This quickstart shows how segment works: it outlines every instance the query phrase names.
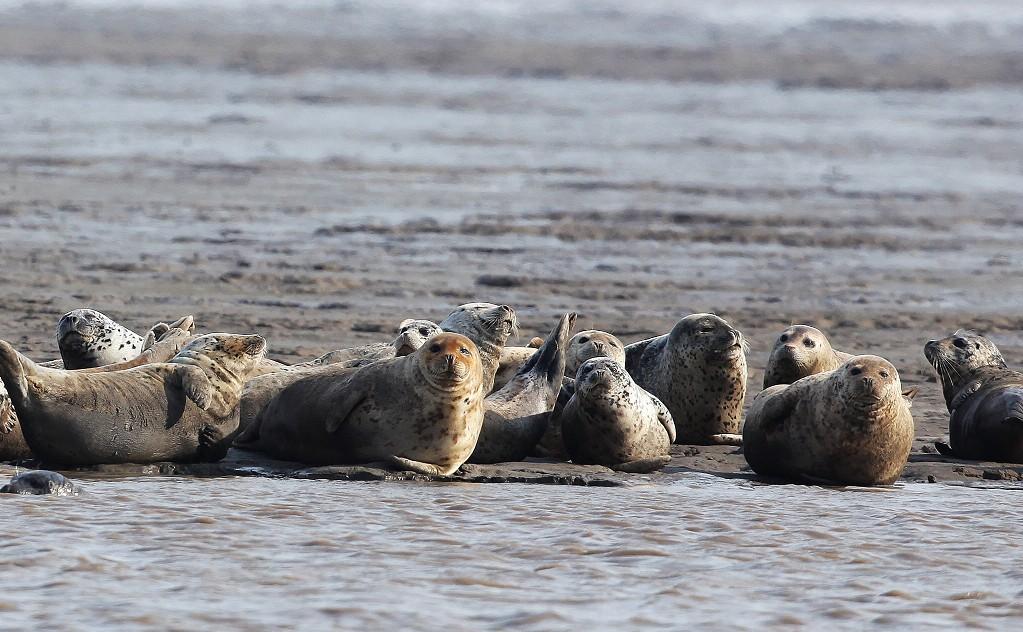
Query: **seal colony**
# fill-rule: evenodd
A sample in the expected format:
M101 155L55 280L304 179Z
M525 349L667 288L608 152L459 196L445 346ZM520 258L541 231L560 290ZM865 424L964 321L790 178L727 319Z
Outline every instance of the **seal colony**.
M509 345L520 326L512 306L477 301L456 307L438 324L426 319L403 318L392 340L339 349L291 366L266 358L267 342L256 334L197 334L192 316L154 326L142 337L90 308L68 312L57 326L60 363L36 363L0 340L0 459L77 467L115 463L216 462L232 447L311 466L382 463L387 467L430 476L451 476L466 463L498 463L542 457L603 466L622 472L650 472L669 464L671 443L738 445L754 473L771 478L822 484L887 485L897 480L906 464L914 434L910 393L903 393L897 368L881 357L836 352L823 332L809 325L793 325L780 333L767 359L763 389L744 420L748 343L741 332L719 316L707 313L684 316L667 333L627 345L608 331L586 330L572 335L576 314L563 314L549 334L522 347ZM994 343L977 334L962 331L925 345L924 354L938 375L950 414L950 440L935 445L942 454L967 459L993 459L1023 463L1023 374L1009 368ZM62 480L43 472L11 483L19 493L65 493Z

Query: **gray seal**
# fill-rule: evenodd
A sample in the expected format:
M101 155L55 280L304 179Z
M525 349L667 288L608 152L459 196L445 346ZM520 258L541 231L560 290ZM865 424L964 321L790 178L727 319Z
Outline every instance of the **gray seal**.
M789 384L809 375L834 370L850 358L850 354L834 350L828 339L819 329L806 325L793 325L782 332L770 354L765 370L763 389L778 384Z
M485 390L479 352L468 337L443 332L431 338L412 355L383 360L359 368L328 366L291 384L272 399L235 443L241 448L263 452L273 457L315 465L351 464L384 461L395 467L429 475L450 475L473 453L483 423Z
M877 356L855 356L834 371L812 375L788 385L775 385L761 392L754 400L743 429L743 450L747 462L758 474L812 482L849 485L888 485L898 479L907 461L915 433L909 403L903 395L898 372L890 362Z
M719 443L718 436L738 433L741 425L747 378L746 342L742 334L723 319L713 314L694 314L681 319L668 334L628 345L625 350L626 368L638 385L660 399L670 411L676 426L678 443L697 444Z
M565 450L574 463L603 465L616 470L632 472L649 472L661 468L670 461L670 446L675 439L676 431L671 414L661 401L637 385L620 362L608 357L594 357L584 362L576 375L574 393L560 415L560 421Z
M949 444L935 443L938 450L945 455L968 459L1023 463L1023 373L1009 369L1001 353L991 340L971 332L961 330L946 338L930 341L925 345L924 354L938 374L949 414Z
M267 350L264 338L253 335L209 334L197 337L168 362L149 364L119 371L75 371L42 368L12 348L6 341L0 341L0 373L20 419L25 439L35 456L46 462L79 467L110 463L146 463L162 461L215 461L223 457L238 426L238 404L242 385Z
M578 333L570 340L567 358L566 373L572 376L577 375L580 365L593 358L608 357L625 366L625 356L624 345L615 335L599 330L586 330Z
M553 410L560 392L565 372L565 351L577 316L574 312L562 316L543 344L506 385L486 398L483 426L476 447L468 461L474 463L492 463L522 460L531 453L547 429L549 413Z
M488 393L493 391L497 372L500 364L502 352L509 338L518 334L519 323L514 309L506 305L498 305L490 303L468 303L458 307L453 311L439 324L442 330L467 336L477 345L484 372L484 382Z
M34 470L20 473L16 475L6 484L0 487L0 493L28 495L44 495L67 496L79 495L81 490L68 479L59 473L43 470Z

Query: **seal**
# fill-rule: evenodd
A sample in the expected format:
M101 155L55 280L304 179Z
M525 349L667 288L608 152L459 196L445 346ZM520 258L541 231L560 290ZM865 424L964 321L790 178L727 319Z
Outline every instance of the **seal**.
M677 443L710 444L719 442L717 435L738 433L741 424L747 377L746 352L747 344L742 334L723 319L713 314L693 314L680 320L668 334L631 344L625 348L626 368L638 385L660 399L672 414L677 430Z
M485 387L480 353L469 337L445 332L432 337L412 355L382 360L360 368L328 366L291 384L270 401L236 443L241 448L263 452L277 458L317 465L362 463L384 461L397 468L428 475L451 475L468 459L476 445L483 422Z
M667 408L660 400L635 384L622 363L612 358L598 356L585 361L579 369L575 381L575 392L561 413L560 420L565 450L574 463L603 465L619 471L636 472L649 472L661 468L670 461L670 447L676 436L675 424Z
M852 357L850 354L834 350L828 339L819 329L806 325L793 325L783 331L777 340L770 354L765 370L763 389L778 384L790 384L806 376L833 370Z
M1009 369L1001 353L993 342L985 337L972 332L961 330L948 337L929 341L924 348L924 355L938 374L949 415L949 444L939 442L934 445L942 454L968 459L1023 463L1023 373Z
M80 494L80 488L76 486L68 479L59 473L43 470L34 470L20 473L12 477L11 481L0 488L0 493L31 495L45 495L68 496Z
M625 355L623 343L615 336L607 332L596 330L585 330L576 334L569 343L569 350L567 356L566 372L574 377L578 372L580 366L589 359L600 357L608 357L625 366Z
M223 457L238 424L239 394L246 378L266 352L266 341L257 335L208 334L195 338L167 363L150 364L117 371L73 371L42 368L12 348L9 343L0 340L0 373L20 419L25 439L35 456L48 463L83 466L111 463L145 463L163 461L215 461Z
M909 403L903 395L899 374L890 362L878 356L865 355L852 357L836 370L812 375L788 385L775 385L761 392L754 400L743 429L743 450L747 462L758 474L811 482L853 485L889 485L898 479L907 461L915 433Z
M188 327L188 329L179 329L173 325L163 325L168 329L160 329L161 335L159 341L150 345L143 353L128 361L106 366L78 370L82 373L104 372L129 368L155 362L165 362L174 356L194 337L189 332L191 328L191 317L187 317L174 324ZM6 388L0 378L0 461L13 461L31 458L32 453L26 441L15 409ZM44 363L39 370L54 370L58 376L63 369L44 369Z
M137 334L95 310L83 308L67 313L58 321L57 338L61 359L39 363L42 367L74 370L112 365L135 358L172 330L182 330L190 334L194 332L194 319L191 315L183 317L172 323L157 323L144 335Z
M564 378L567 346L576 317L574 312L562 316L543 344L506 385L486 398L483 426L476 447L468 461L474 463L493 463L522 460L531 453L547 429L549 414L556 404Z
M495 378L499 367L502 351L509 337L517 335L519 323L514 309L506 305L497 305L490 303L468 303L458 307L439 324L442 330L464 335L472 340L478 348L484 371L484 383L489 394L494 388Z

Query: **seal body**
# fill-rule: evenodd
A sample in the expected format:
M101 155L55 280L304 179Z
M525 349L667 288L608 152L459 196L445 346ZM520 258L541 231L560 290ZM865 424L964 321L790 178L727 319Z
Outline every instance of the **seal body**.
M788 385L775 385L761 392L754 400L743 429L743 450L749 465L759 474L805 481L857 485L891 484L899 478L908 458L914 436L914 425L908 401L903 397L900 379L894 366L882 357L866 355L853 357L834 371L812 375Z
M562 316L543 344L504 387L486 398L483 426L476 446L469 460L474 463L491 463L521 460L530 454L547 429L549 414L556 404L565 374L565 352L577 314L569 313Z
M848 353L837 351L832 348L828 339L819 329L806 325L793 325L782 332L770 354L765 370L763 386L765 389L776 384L790 384L804 377L818 373L834 370L851 357Z
M1002 355L992 341L974 333L961 330L943 339L929 341L925 346L925 356L938 373L949 414L949 445L937 445L940 452L961 458L1023 463L1023 374L1008 368Z
M625 348L626 368L636 383L662 401L671 413L677 430L676 442L695 444L716 443L715 435L738 433L741 425L747 378L746 343L741 333L718 316L711 314L694 314L681 319L668 334L631 344Z
M456 333L466 336L477 345L484 372L484 383L488 393L493 390L503 348L510 337L518 333L518 322L515 310L506 305L497 305L490 303L468 303L458 307L445 318L439 325L443 331Z
M658 399L637 385L620 362L608 357L596 357L585 361L579 369L575 382L575 391L559 417L565 450L574 463L604 465L621 471L648 472L664 466L670 459L669 451L676 434L674 422L666 406Z
M431 475L449 475L459 468L474 450L483 423L485 390L479 352L468 337L443 332L429 339L419 350L408 356L383 360L358 368L330 366L297 380L273 398L236 442L239 447L260 451L277 458L318 465L386 461L397 467Z
M168 362L145 365L117 371L73 371L42 368L14 350L8 343L0 340L0 372L19 416L26 441L34 454L45 462L81 466L109 463L214 460L222 458L237 427L239 394L246 377L265 353L266 342L256 335L209 334L196 338Z
M81 491L71 481L59 473L43 470L37 470L20 473L14 476L9 483L0 488L0 493L4 493L28 495L46 495L67 496L78 495Z

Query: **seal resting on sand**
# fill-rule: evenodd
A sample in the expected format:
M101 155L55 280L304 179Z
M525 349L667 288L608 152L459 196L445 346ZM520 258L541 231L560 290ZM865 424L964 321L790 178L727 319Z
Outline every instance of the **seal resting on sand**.
M782 332L770 354L765 370L763 385L764 389L777 384L790 384L806 376L833 370L853 356L833 349L828 339L819 329L806 325L793 325Z
M0 372L20 420L25 439L35 456L48 463L83 466L111 463L220 460L226 452L238 423L238 400L244 381L267 350L264 338L255 335L209 334L197 337L168 362L145 365L118 371L73 371L42 368L13 349L6 341L0 341Z
M556 404L565 374L565 353L571 331L576 319L575 312L563 315L544 343L511 380L503 387L486 398L483 426L475 449L468 461L474 463L494 463L521 460L530 454L547 429L549 414Z
M627 345L625 350L626 368L636 383L662 401L671 413L678 434L675 442L691 444L707 444L720 443L719 436L738 433L741 425L747 378L746 343L742 334L723 319L713 314L694 314L681 319L668 334Z
M635 384L621 363L609 357L594 357L584 362L575 378L575 391L559 417L565 450L574 463L603 465L616 470L632 472L649 472L661 468L670 461L669 449L676 436L675 426L668 408L657 398Z
M479 351L469 337L443 332L431 338L412 355L382 360L360 368L330 366L294 382L271 400L245 432L240 435L235 445L282 459L317 465L362 463L384 461L397 468L429 475L451 475L468 459L476 445L483 422L485 386Z
M946 338L930 341L925 345L924 355L938 373L949 414L949 444L935 443L936 447L942 454L968 459L1023 463L1023 373L1009 369L1001 353L993 342L983 336L961 330Z
M877 356L866 355L853 357L834 371L812 375L788 385L774 385L756 396L743 428L743 448L746 461L759 474L812 482L854 485L888 485L898 479L907 461L914 437L914 425L908 401L903 395L898 372L890 362Z

